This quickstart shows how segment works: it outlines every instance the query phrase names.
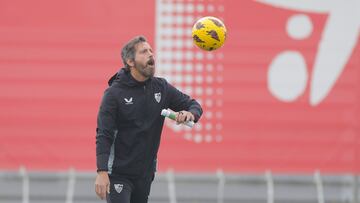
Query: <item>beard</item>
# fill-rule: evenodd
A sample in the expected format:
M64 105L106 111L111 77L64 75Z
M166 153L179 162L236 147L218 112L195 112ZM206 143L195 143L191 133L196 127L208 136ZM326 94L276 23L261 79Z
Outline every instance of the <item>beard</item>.
M139 63L135 61L135 69L143 76L147 78L153 77L155 72L155 62L153 58L150 58L145 64Z

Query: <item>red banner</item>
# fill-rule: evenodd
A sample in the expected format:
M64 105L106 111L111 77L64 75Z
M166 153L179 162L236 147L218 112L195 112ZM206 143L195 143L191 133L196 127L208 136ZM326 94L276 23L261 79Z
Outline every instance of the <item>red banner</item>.
M359 18L354 1L339 4L326 2L266 0L252 1L223 0L201 1L171 1L167 0L122 2L110 0L104 1L62 1L57 3L40 0L31 3L17 0L4 0L0 8L0 119L0 169L17 169L21 164L31 169L66 169L72 166L81 170L93 170L95 166L95 139L96 117L100 100L108 78L121 67L120 50L123 44L135 35L142 34L148 38L156 51L158 74L165 77L176 86L201 102L205 110L202 119L192 130L174 125L170 120L166 122L159 154L159 171L172 167L177 171L214 171L220 168L229 172L261 172L268 169L277 172L311 172L317 168L325 172L359 172L359 151L360 145L359 116L360 94L359 78L360 72ZM215 16L223 20L228 30L226 43L222 48L213 52L203 52L191 43L191 28L197 18L208 15Z

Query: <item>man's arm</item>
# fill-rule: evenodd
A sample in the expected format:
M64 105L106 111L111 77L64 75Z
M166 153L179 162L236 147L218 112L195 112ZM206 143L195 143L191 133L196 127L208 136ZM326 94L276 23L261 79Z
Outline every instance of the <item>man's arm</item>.
M117 129L116 125L117 115L117 104L116 100L108 89L104 93L100 107L97 120L96 139L96 145L97 167L98 171L108 171L108 161L110 153L110 149L113 142L115 133Z
M98 174L96 178L95 185L95 190L98 196L102 199L106 198L106 192L109 192L109 178L107 173L108 169L108 163L110 152L111 146L114 140L116 130L117 110L117 103L115 98L111 94L110 89L107 89L104 94L100 107L97 120L96 139L96 146L97 168Z
M170 101L169 108L177 112L183 112L177 114L177 118L176 120L181 122L184 121L194 120L194 122L197 122L200 118L203 112L203 111L200 105L196 100L191 98L187 95L183 93L170 84L168 82L169 90L169 97ZM187 113L188 112L190 112L194 117L194 119L189 119Z

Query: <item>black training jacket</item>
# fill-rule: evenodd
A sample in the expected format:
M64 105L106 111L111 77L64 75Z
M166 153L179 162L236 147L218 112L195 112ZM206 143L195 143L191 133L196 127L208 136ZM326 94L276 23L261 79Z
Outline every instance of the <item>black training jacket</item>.
M164 117L160 115L162 109L170 108L174 111L186 110L194 113L196 123L202 114L202 109L198 102L178 90L170 84L164 78L153 77L144 82L137 82L131 75L128 69L122 68L119 73L113 76L109 81L109 87L105 90L99 110L97 122L96 148L97 164L97 169L107 171L113 175L119 175L131 177L144 177L152 174L155 170L158 150L164 121Z

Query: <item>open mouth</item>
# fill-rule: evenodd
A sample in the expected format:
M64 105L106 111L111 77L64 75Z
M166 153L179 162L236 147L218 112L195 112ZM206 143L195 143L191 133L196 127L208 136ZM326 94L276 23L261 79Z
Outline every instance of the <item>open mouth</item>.
M147 63L148 65L153 66L154 66L155 62L154 59L149 59Z

